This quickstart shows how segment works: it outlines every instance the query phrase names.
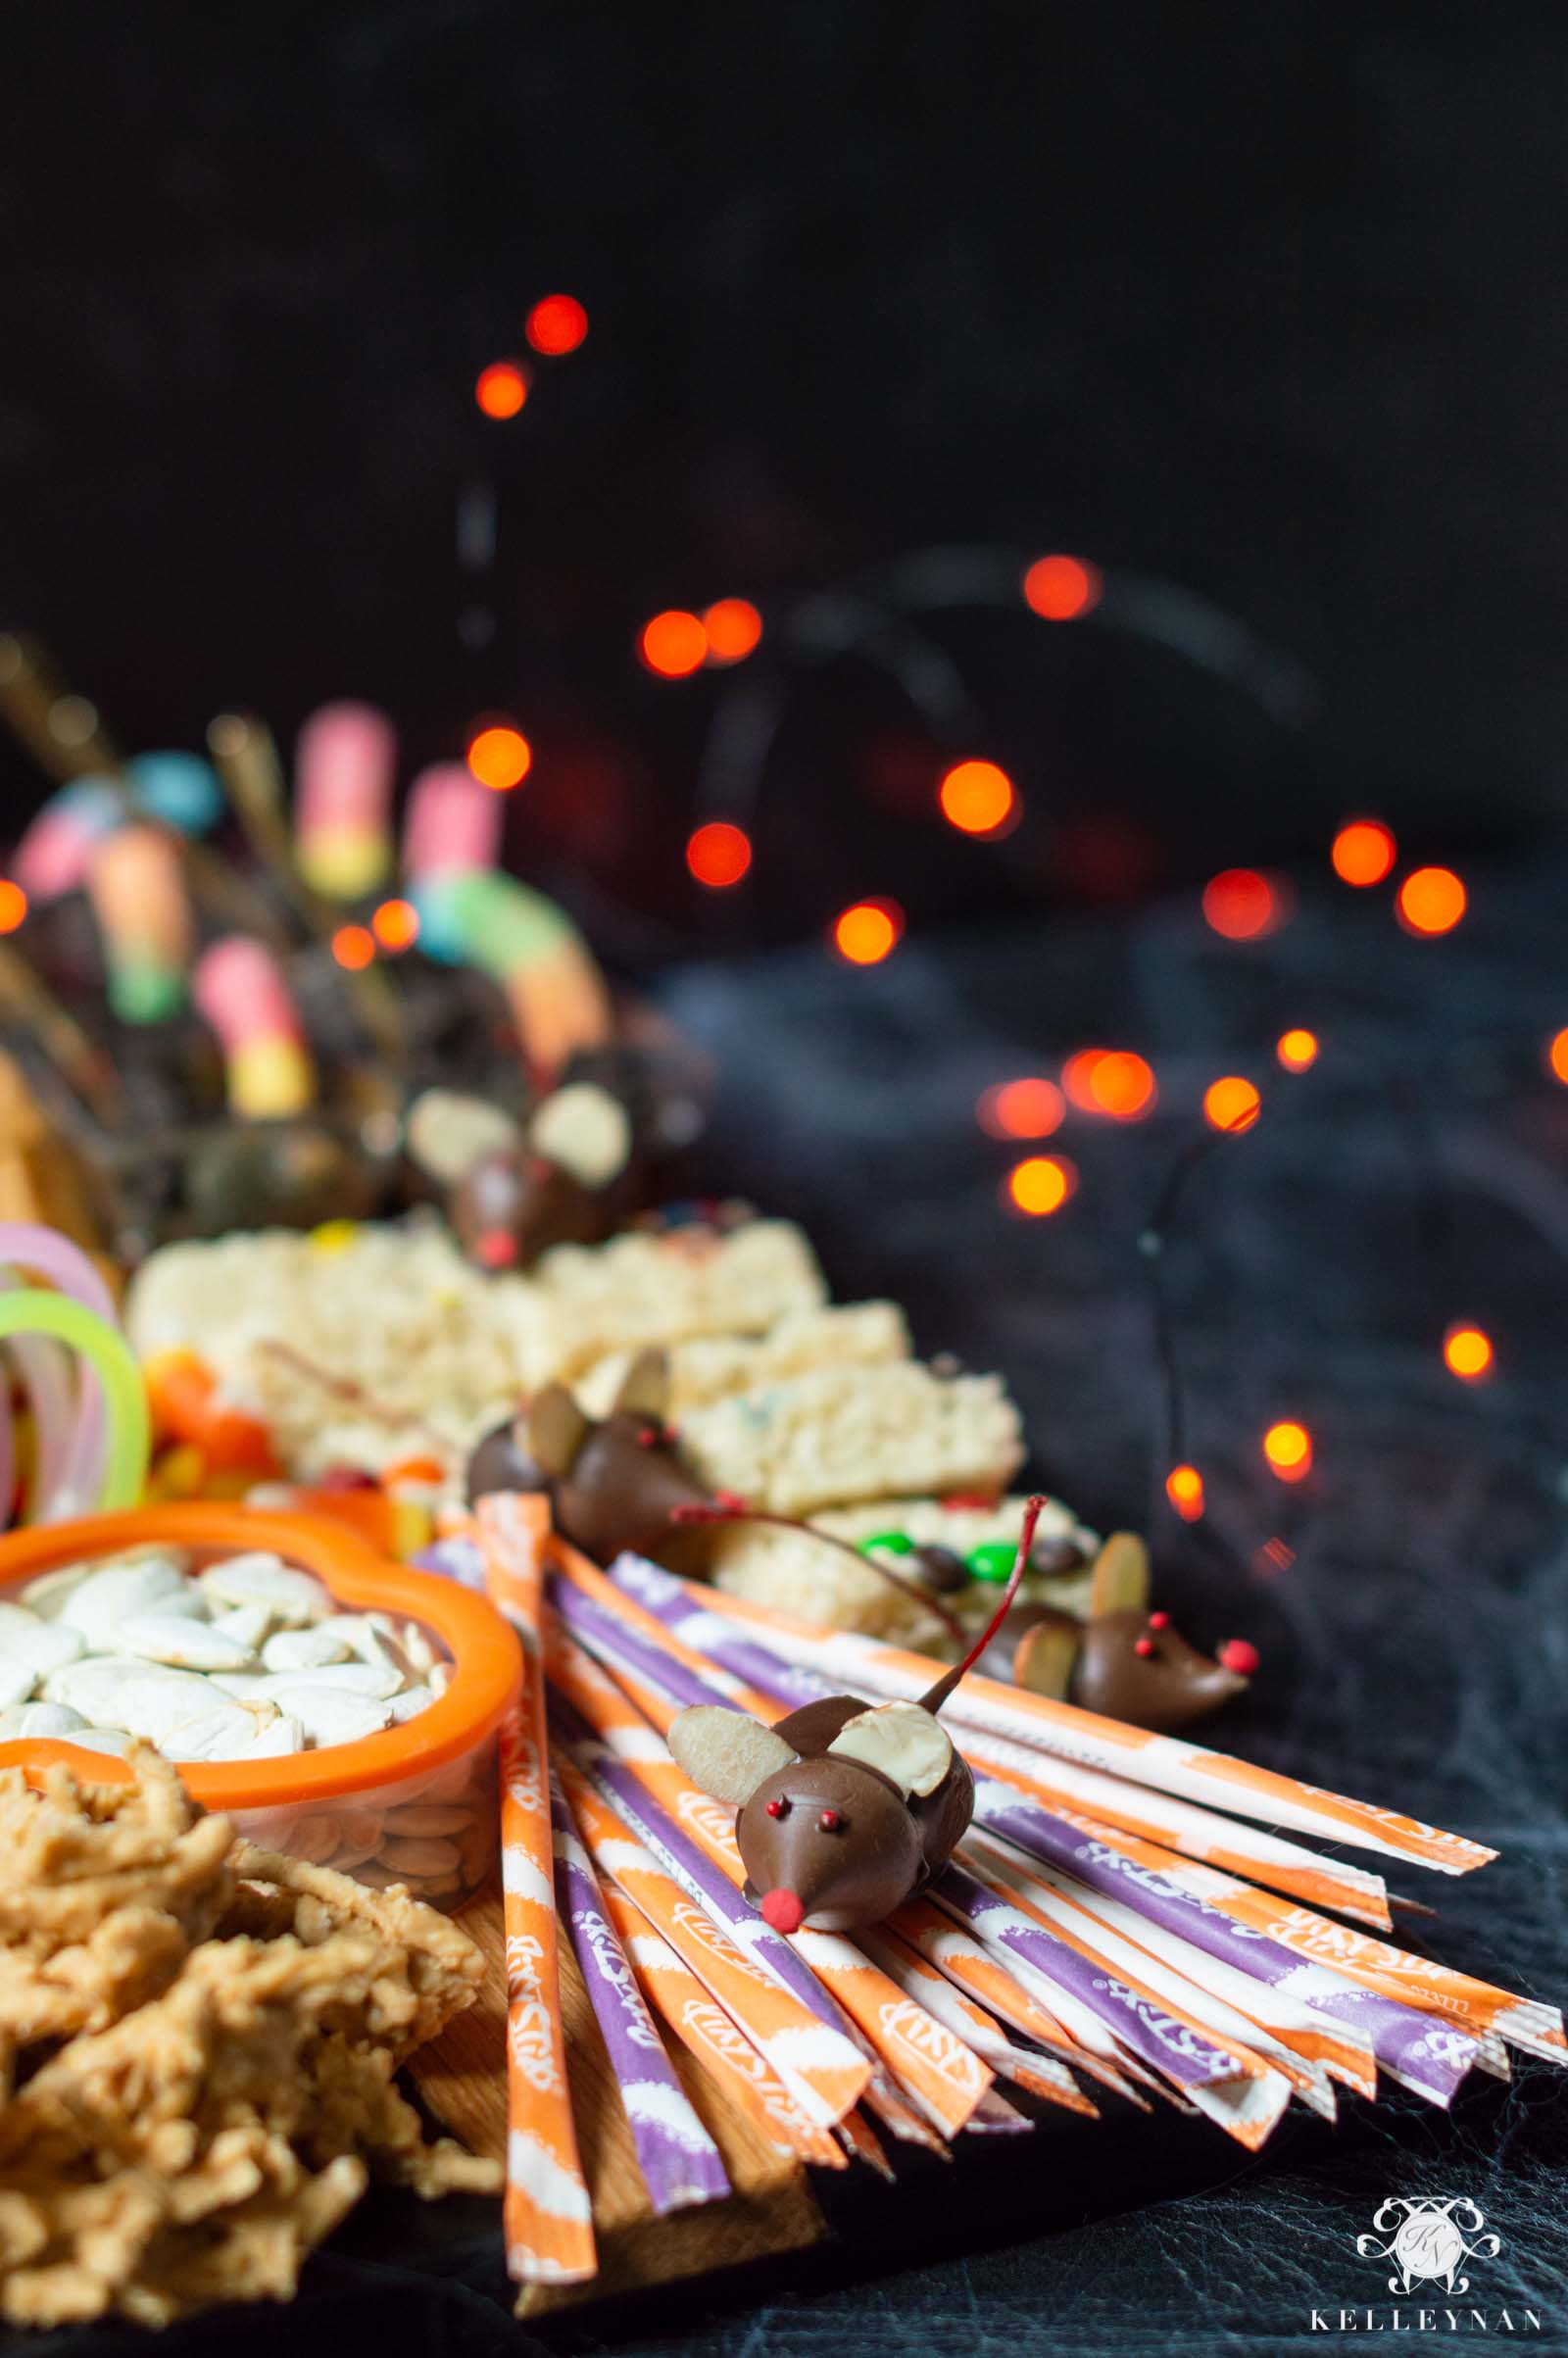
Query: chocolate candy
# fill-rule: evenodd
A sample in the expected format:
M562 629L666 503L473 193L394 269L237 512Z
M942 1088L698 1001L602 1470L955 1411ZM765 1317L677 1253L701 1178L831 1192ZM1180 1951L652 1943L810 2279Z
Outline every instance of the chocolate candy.
M535 1397L523 1418L497 1428L480 1443L469 1460L467 1483L470 1501L494 1489L533 1489L547 1492L555 1530L595 1560L606 1565L624 1550L648 1555L668 1552L678 1510L707 1506L710 1498L680 1458L676 1437L662 1421L667 1390L667 1363L662 1351L642 1352L629 1369L612 1412L600 1422L590 1418L564 1387L553 1384Z
M701 1705L679 1713L669 1730L670 1750L696 1784L738 1808L736 1837L749 1877L747 1891L772 1928L788 1935L802 1928L848 1931L875 1923L917 1893L946 1863L970 1823L974 1794L972 1775L933 1713L914 1703L873 1704L844 1695L805 1705L770 1729L732 1711Z
M1168 1614L1146 1608L1151 1575L1147 1547L1138 1536L1121 1532L1108 1537L1095 1565L1087 1625L1053 1607L1014 1607L981 1663L993 1675L1011 1678L1024 1688L1152 1731L1167 1732L1187 1725L1241 1694L1249 1684L1246 1669L1256 1666L1255 1649L1239 1641L1221 1647L1218 1660L1204 1655L1173 1630Z

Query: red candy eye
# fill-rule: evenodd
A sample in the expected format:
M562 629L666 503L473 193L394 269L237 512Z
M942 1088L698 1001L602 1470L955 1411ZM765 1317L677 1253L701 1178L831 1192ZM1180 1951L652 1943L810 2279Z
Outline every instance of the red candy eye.
M842 1824L841 1814L837 1809L827 1808L821 1811L818 1821L820 1829L825 1832L837 1832Z
M1169 1614L1163 1611L1158 1611L1149 1614L1149 1628L1155 1630L1162 1630L1169 1626Z
M662 1429L661 1438L665 1445L671 1447L675 1446L679 1438L678 1429L672 1425L665 1425Z
M1141 1657L1148 1657L1152 1655L1155 1649L1152 1640L1147 1637L1141 1637L1135 1642L1134 1652Z
M648 1427L640 1430L636 1437L638 1446L645 1449L651 1449L657 1445L660 1437L656 1428Z
M772 1819L782 1819L787 1813L790 1805L786 1799L772 1798L765 1805L765 1813Z

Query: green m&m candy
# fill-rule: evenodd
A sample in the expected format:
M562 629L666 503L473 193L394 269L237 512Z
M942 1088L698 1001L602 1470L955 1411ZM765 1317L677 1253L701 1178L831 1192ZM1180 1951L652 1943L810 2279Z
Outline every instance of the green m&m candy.
M969 1551L966 1560L970 1572L975 1579L996 1584L1004 1584L1010 1576L1017 1552L1015 1544L1011 1542L988 1542L979 1545Z
M879 1552L905 1556L913 1550L913 1542L907 1534L900 1531L890 1531L868 1536L858 1543L859 1551L868 1554Z

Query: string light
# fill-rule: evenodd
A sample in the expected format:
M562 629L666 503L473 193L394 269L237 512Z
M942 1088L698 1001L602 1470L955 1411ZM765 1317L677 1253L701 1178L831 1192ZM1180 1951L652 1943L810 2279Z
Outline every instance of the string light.
M687 841L686 858L688 868L695 880L709 889L719 890L730 888L743 878L752 864L753 853L750 839L742 828L730 822L712 821L699 826Z
M995 837L1004 831L1017 814L1018 799L1011 780L999 765L984 760L966 760L953 766L940 781L939 800L944 816L959 831L976 836Z
M741 662L754 651L761 639L763 627L761 614L754 604L744 598L732 597L716 601L704 610L701 620L707 639L707 661L712 664L727 666Z
M1314 1063L1319 1052L1319 1042L1312 1032L1303 1028L1291 1028L1281 1035L1276 1045L1277 1059L1283 1068L1294 1073L1305 1071Z
M1380 818L1351 818L1336 835L1329 857L1334 863L1334 872L1344 884L1380 884L1393 866L1396 846L1393 836Z
M1165 1489L1171 1505L1184 1521L1195 1522L1202 1517L1204 1509L1204 1487L1200 1473L1194 1465L1184 1463L1173 1468L1166 1478Z
M1027 1157L1012 1168L1004 1184L1004 1199L1013 1208L1029 1217L1049 1216L1061 1207L1076 1190L1077 1174L1075 1165L1066 1157L1053 1154Z
M1022 578L1023 597L1032 611L1043 618L1055 621L1075 620L1094 610L1101 599L1102 582L1099 569L1075 557L1052 553L1032 562Z
M1398 918L1407 931L1422 936L1438 936L1454 928L1466 912L1467 895L1462 881L1451 871L1442 867L1424 867L1411 872L1399 887L1396 904Z
M413 904L403 899L391 899L381 904L374 911L370 921L375 938L386 952L396 954L411 948L417 939L419 930L418 914Z
M28 909L28 900L25 891L11 879L0 879L0 936L17 930L25 918Z
M331 949L334 959L347 970L356 971L367 968L375 957L375 942L370 932L364 925L350 924L338 928L332 936Z
M1139 1120L1152 1111L1158 1096L1154 1073L1143 1056L1126 1052L1112 1052L1098 1056L1088 1073L1085 1087L1096 1109L1117 1120Z
M1466 1382L1484 1381L1492 1372L1494 1354L1491 1340L1483 1330L1469 1323L1460 1323L1449 1327L1444 1339L1443 1351L1445 1362L1452 1374Z
M1108 1052L1097 1047L1078 1051L1068 1058L1062 1068L1062 1086L1068 1100L1082 1111L1099 1111L1093 1091L1094 1075L1099 1063Z
M509 791L518 785L531 766L531 748L525 737L513 726L495 723L477 731L468 745L466 758L469 771L478 782L497 792Z
M1294 1483L1304 1479L1310 1470L1312 1459L1312 1442L1306 1428L1296 1421L1281 1421L1271 1426L1264 1435L1262 1446L1265 1457L1271 1469L1280 1480Z
M475 399L481 412L493 420L502 421L514 418L522 409L528 396L530 381L527 369L519 362L508 360L493 363L482 369L475 383Z
M542 355L559 357L577 349L585 339L588 329L587 314L582 304L568 294L551 294L536 303L527 317L525 331L530 346Z
M904 912L897 903L882 898L854 904L841 913L833 928L833 943L840 956L852 964L868 965L882 961L897 945L904 930Z
M1237 1133L1250 1129L1258 1117L1261 1105L1259 1092L1253 1084L1239 1076L1223 1076L1210 1084L1204 1094L1203 1108L1205 1116L1215 1129Z
M1226 939L1254 940L1274 932L1284 920L1285 912L1281 897L1263 874L1245 868L1235 868L1220 872L1209 881L1202 894L1202 912L1211 929Z
M993 1136L1019 1139L1047 1137L1059 1127L1066 1111L1062 1091L1045 1077L1022 1077L997 1086L985 1092L979 1102L976 1114L981 1127Z
M697 615L684 610L664 610L646 622L639 636L639 653L646 667L662 678L686 677L701 667L710 650L707 631Z
M1547 1045L1546 1052L1547 1068L1555 1079L1568 1087L1568 1027L1555 1034Z

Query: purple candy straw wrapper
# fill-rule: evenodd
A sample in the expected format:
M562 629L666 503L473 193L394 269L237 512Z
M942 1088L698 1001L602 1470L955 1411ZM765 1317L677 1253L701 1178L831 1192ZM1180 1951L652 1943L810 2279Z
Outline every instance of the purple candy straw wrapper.
M595 1873L575 1829L565 1798L553 1772L550 1785L558 1913L579 1965L617 2083L639 2163L657 2215L726 2196L731 2189L720 2156L680 2085L617 1936L607 1915Z

